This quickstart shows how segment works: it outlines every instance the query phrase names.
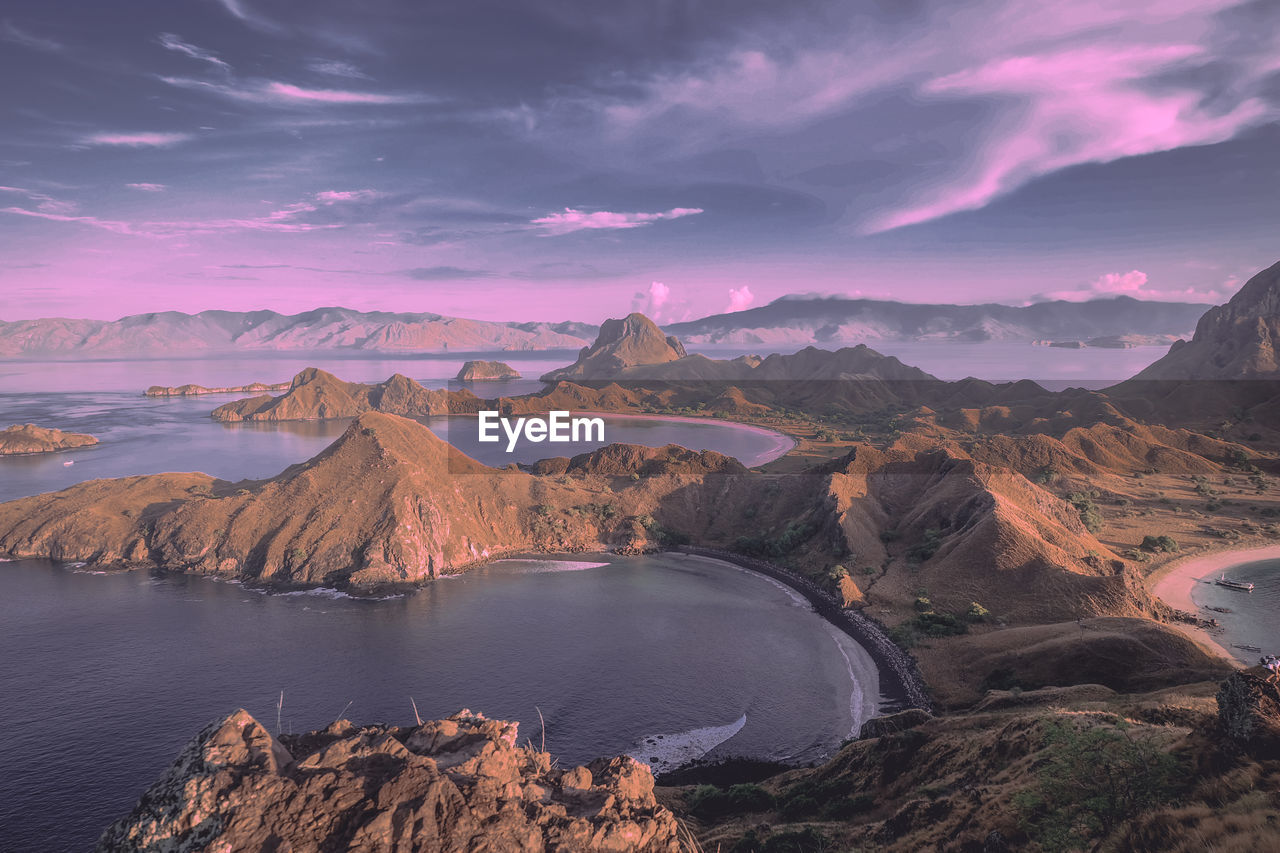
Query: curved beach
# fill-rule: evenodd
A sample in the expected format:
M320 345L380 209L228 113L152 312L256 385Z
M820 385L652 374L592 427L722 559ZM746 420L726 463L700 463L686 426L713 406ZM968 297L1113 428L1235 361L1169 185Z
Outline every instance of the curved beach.
M1208 576L1225 572L1241 564L1265 560L1280 559L1280 545L1271 545L1256 548L1221 551L1179 558L1153 573L1147 581L1150 592L1172 607L1195 614L1198 608L1192 597L1194 586ZM1242 667L1240 661L1204 629L1182 623L1174 623L1179 630L1214 653L1231 661L1233 666Z

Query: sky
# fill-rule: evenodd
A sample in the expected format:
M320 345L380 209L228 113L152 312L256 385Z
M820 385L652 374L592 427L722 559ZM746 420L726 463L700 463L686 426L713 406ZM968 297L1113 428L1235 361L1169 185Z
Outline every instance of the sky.
M1067 0L1053 3L814 0L470 0L463 2L295 0L2 0L0 17L0 321L49 316L108 318L160 310L304 310L326 305L507 320L590 320L644 310L663 323L756 306L795 292L957 304L1113 297L1218 303L1280 255L1280 3L1203 0Z

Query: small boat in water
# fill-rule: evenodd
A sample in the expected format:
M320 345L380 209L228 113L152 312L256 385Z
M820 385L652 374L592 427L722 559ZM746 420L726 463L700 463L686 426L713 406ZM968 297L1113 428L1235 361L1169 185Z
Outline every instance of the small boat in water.
M1223 574L1215 583L1220 586L1245 591L1252 592L1254 588L1254 584L1250 582L1246 582L1229 579Z
M1257 646L1249 644L1232 644L1234 648L1252 652L1260 652L1261 648Z

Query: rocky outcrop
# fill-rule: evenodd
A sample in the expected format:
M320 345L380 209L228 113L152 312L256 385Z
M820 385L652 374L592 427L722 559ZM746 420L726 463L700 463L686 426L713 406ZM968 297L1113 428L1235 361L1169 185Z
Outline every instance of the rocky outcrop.
M651 769L629 757L601 759L581 767L559 768L548 753L517 744L517 723L492 720L464 710L446 719L409 726L356 726L342 719L321 731L277 738L243 709L206 727L141 799L131 814L111 825L97 842L100 853L120 851L379 850L430 853L485 851L681 851L675 816L655 801Z
M60 430L43 428L30 423L23 425L14 425L0 432L0 455L16 455L35 454L96 445L99 440L91 435L64 432Z
M664 334L652 320L637 311L622 319L608 319L601 327L598 337L590 347L583 347L574 365L547 373L542 377L545 382L565 379L606 379L615 377L627 369L640 365L662 364L684 358L687 354L682 344L675 338Z
M520 379L522 374L502 361L471 360L464 363L456 377L456 381L500 381Z
M1230 741L1256 758L1262 760L1280 760L1280 685L1275 681L1268 681L1268 671L1261 666L1234 673L1223 682L1217 696L1220 724L1223 732Z
M898 733L919 726L934 718L928 711L918 708L909 708L896 713L873 718L864 722L860 729L858 737L862 739L878 738Z
M210 417L221 422L307 420L351 418L369 410L410 417L427 417L435 415L477 411L483 402L468 391L430 390L400 373L379 384L346 382L319 368L307 368L294 377L285 394L278 397L264 395L228 403L215 409Z
M195 384L186 384L179 386L151 386L144 392L144 396L151 397L170 397L193 396L230 393L264 393L288 390L292 384L287 382L272 384L256 382L245 385L224 387L207 387Z
M1176 341L1165 356L1135 376L1134 380L1237 379L1280 379L1280 355L1276 352L1280 341L1280 262L1254 276L1224 305L1212 308L1201 317L1191 341Z

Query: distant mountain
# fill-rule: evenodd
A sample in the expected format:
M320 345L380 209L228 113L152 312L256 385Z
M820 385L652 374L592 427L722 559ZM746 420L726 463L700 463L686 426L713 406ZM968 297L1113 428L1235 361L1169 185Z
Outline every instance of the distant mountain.
M774 353L763 359L757 356L744 356L729 360L715 360L700 354L688 354L678 337L665 334L652 320L640 313L633 313L624 319L611 319L602 324L599 336L591 346L582 348L575 364L544 374L543 381L606 380L712 381L726 382L755 381L775 382L852 380L937 381L933 376L862 345L831 351L808 347L789 355Z
M888 340L987 341L1080 341L1123 336L1145 336L1166 343L1189 332L1205 309L1201 304L1140 301L1126 296L1077 303L1056 301L1016 307L994 304L973 305L913 304L890 301L838 298L806 298L789 296L757 308L665 326L667 332L679 336L687 345L716 344L744 346L767 345L797 345Z
M1224 305L1212 308L1200 318L1191 341L1180 340L1173 344L1168 354L1135 376L1134 380L1229 379L1280 379L1280 358L1276 352L1280 341L1280 262L1254 276Z
M115 321L53 318L0 323L0 358L64 358L219 353L239 351L293 351L344 350L379 352L415 352L576 349L590 341L596 328L578 323L503 323L465 319L427 313L361 312L343 308L322 308L288 316L272 311L237 312L206 311L195 314L167 312L127 316Z

